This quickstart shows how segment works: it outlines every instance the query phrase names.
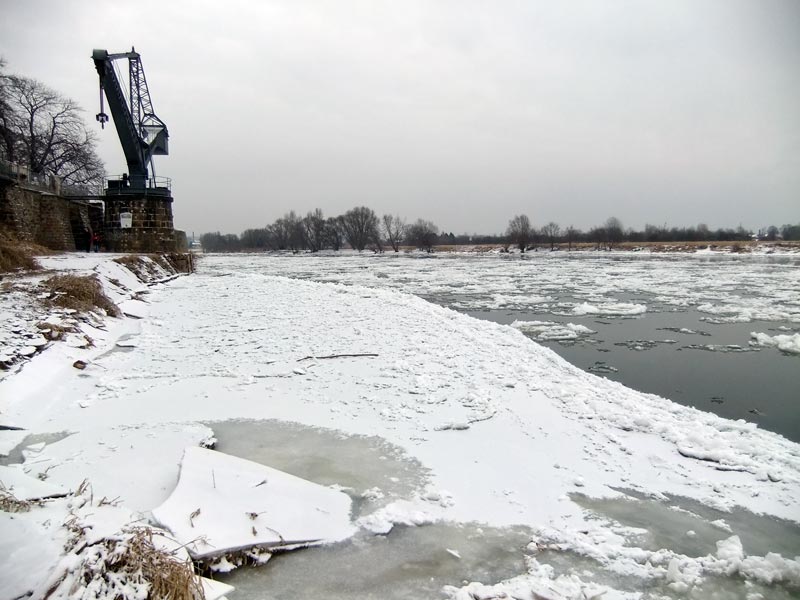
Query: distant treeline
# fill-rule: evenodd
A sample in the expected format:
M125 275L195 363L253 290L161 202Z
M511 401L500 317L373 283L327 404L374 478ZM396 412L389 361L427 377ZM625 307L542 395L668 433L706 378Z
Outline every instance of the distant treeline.
M398 251L401 246L413 247L429 251L436 245L495 245L506 249L513 245L523 251L543 245L552 248L563 245L591 244L599 248L611 248L623 242L710 242L751 241L753 232L742 227L712 230L703 223L693 227L674 227L647 225L640 231L624 228L620 220L614 217L607 219L603 225L584 231L571 226L563 227L552 221L540 227L533 226L526 215L518 215L512 218L505 233L497 235L459 234L443 232L432 222L420 219L408 224L402 217L387 214L379 218L371 208L356 207L337 217L325 217L319 208L302 217L292 211L265 227L246 230L239 235L214 232L201 234L200 243L206 252L224 252L282 250L314 252L325 249L338 250L345 247L361 250L383 251L387 249ZM758 232L757 238L767 240L800 240L800 224L796 225L771 226Z

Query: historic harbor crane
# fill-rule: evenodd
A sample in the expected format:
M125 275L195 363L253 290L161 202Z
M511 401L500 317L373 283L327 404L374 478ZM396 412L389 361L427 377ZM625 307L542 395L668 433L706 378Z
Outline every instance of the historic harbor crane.
M169 195L169 185L161 186L156 184L153 162L153 155L168 155L168 131L164 122L155 114L140 56L133 47L130 52L110 54L107 50L95 49L91 55L99 76L101 109L96 118L103 127L110 117L104 111L104 97L107 101L128 166L128 173L119 180L109 180L107 194L126 191ZM129 87L129 96L126 100L125 91L116 73L114 61L128 59Z
M174 231L173 220L171 186L168 178L154 176L153 156L168 154L168 131L164 122L155 114L140 56L133 47L130 52L111 54L105 49L95 49L91 55L99 76L101 109L96 117L103 127L110 117L103 110L107 102L126 159L128 172L121 176L107 179L103 198L104 208L103 234L108 250L123 252L171 252L186 246L185 233ZM128 82L120 81L124 76L117 73L117 61L128 60Z

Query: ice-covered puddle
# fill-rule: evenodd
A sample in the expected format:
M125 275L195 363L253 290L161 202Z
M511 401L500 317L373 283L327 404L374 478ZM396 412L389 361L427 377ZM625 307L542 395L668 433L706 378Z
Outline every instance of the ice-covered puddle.
M422 257L417 254L383 254L297 255L267 254L206 257L205 267L213 271L265 272L297 278L400 290L479 318L513 326L581 368L611 378L633 388L734 419L744 419L800 442L800 414L793 399L800 397L800 340L800 256L674 255L591 252L538 252L521 255L436 254Z
M371 599L439 598L443 585L459 585L468 580L497 582L525 571L525 550L531 539L531 530L524 527L496 528L471 524L432 523L418 527L396 526L387 534L380 535L364 530L351 540L330 546L302 550L274 556L266 566L244 568L217 577L236 587L236 597L243 600L295 598ZM395 500L408 498L423 492L429 476L425 468L401 449L377 437L345 434L332 430L276 421L234 420L207 424L215 431L218 450L279 469L319 484L335 486L352 496L354 520L373 512Z
M216 450L269 466L321 485L336 486L350 495L353 500L354 519L385 505L398 498L409 498L416 492L422 492L428 481L428 472L422 465L399 448L378 437L358 435L345 435L337 431L272 420L232 420L207 424L213 429L217 441Z

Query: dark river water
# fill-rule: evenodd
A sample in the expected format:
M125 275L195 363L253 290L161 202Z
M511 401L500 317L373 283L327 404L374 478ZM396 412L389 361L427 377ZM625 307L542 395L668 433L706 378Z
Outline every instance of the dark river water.
M598 333L576 341L538 341L578 367L617 381L637 390L654 394L728 418L748 420L800 443L800 357L780 353L772 349L747 346L751 331L772 332L780 323L762 322L715 324L700 321L705 315L690 310L685 312L650 313L634 317L583 318L580 322ZM523 311L497 310L467 311L470 316L508 325L518 320L574 322L576 318ZM679 332L680 328L708 334Z

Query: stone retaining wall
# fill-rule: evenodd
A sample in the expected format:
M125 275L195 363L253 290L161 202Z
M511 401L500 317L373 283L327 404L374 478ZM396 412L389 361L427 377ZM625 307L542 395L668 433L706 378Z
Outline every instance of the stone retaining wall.
M89 231L102 226L102 208L85 202L74 202L52 193L28 188L11 183L0 186L0 223L20 240L38 244L54 250L62 250L69 251L87 249Z
M185 233L173 229L172 200L171 196L126 194L104 197L105 213L102 205L84 199L66 198L53 193L0 178L0 225L22 241L35 243L54 250L71 251L89 249L92 233L101 233L101 249L114 252L143 253L182 252L189 251ZM130 213L132 217L131 228L122 228L120 213Z

